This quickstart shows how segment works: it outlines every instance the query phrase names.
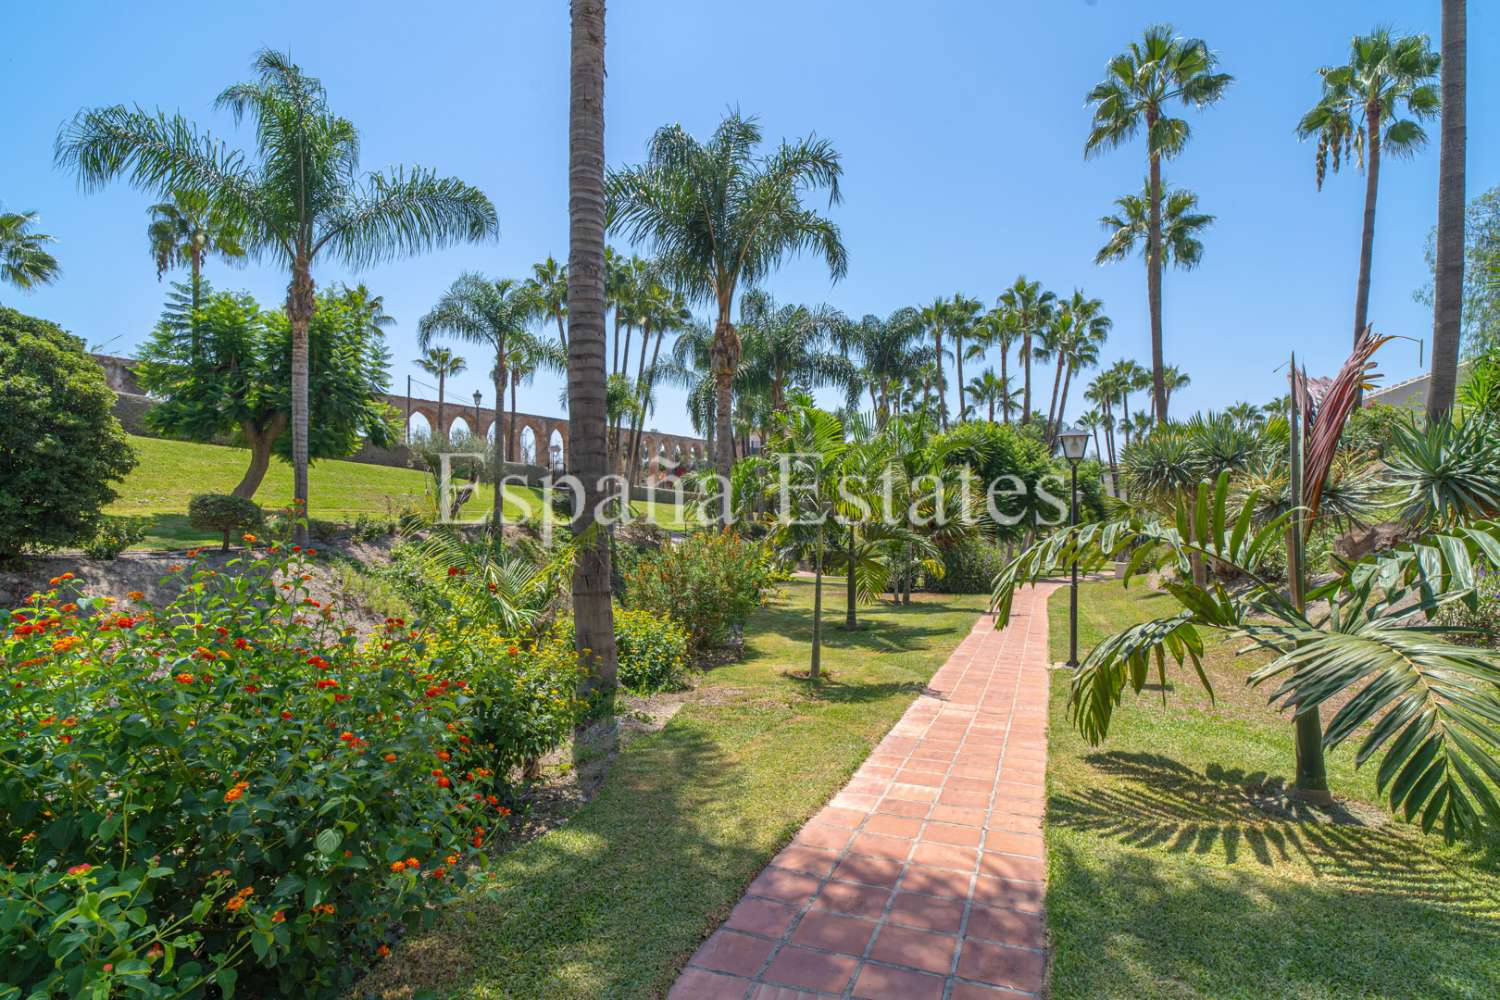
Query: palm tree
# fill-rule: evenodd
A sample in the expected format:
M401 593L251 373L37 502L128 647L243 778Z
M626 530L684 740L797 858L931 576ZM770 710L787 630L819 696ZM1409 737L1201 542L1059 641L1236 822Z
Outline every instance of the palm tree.
M948 318L949 327L954 339L954 352L959 399L959 419L963 421L968 408L964 398L965 389L963 372L964 350L964 337L973 333L976 324L983 310L983 304L979 301L956 293L951 301Z
M1201 261L1203 247L1199 234L1215 221L1215 216L1197 212L1197 195L1184 189L1168 189L1164 186L1162 194L1161 229L1162 262L1173 264L1183 270L1190 270ZM1150 219L1150 184L1148 179L1140 195L1125 195L1115 200L1118 212L1101 217L1100 224L1110 235L1096 255L1095 264L1124 260L1139 246L1144 260L1150 264L1145 248L1149 245Z
M852 335L854 349L862 364L878 423L883 427L899 406L900 389L912 370L925 359L925 350L920 343L923 336L920 314L914 309L904 306L884 318L867 314L857 325Z
M1101 459L1108 462L1113 478L1118 481L1118 473L1114 430L1116 423L1112 407L1121 398L1119 373L1114 367L1099 374L1091 381L1084 394L1085 399L1092 404L1100 415L1101 425L1105 432L1104 436L1106 451L1101 453Z
M152 219L147 232L152 256L156 266L158 279L175 266L186 265L190 271L191 304L195 315L201 304L201 273L204 259L213 252L232 262L242 260L246 252L240 244L240 223L222 212L202 191L173 190L169 199L147 209Z
M980 359L991 346L998 346L1000 350L1000 370L998 381L1004 390L995 401L1001 403L1003 422L1010 423L1011 397L1011 378L1008 372L1008 357L1010 349L1019 333L1014 314L1007 309L997 306L978 318L972 333L979 352L973 356ZM994 418L991 411L990 418L992 423Z
M742 283L754 285L775 270L787 257L810 250L823 258L836 281L847 272L847 253L835 224L801 204L804 190L828 189L830 205L839 201L838 181L843 169L838 154L826 140L811 138L785 143L768 155L756 156L763 135L757 123L736 113L726 116L707 143L700 143L678 125L662 127L652 137L646 164L612 173L608 184L613 223L633 242L648 242L664 272L687 296L712 303L716 312L711 361L717 396L717 471L727 478L732 460L732 387L742 348L732 318L736 293Z
M1111 369L1119 395L1122 411L1123 426L1126 446L1130 443L1132 432L1140 427L1139 422L1133 420L1129 405L1129 397L1130 393L1151 387L1153 383L1152 373L1132 359L1120 359Z
M585 699L600 698L609 710L617 684L617 664L612 612L610 547L606 533L591 530L609 470L606 435L605 302L604 54L605 0L571 0L571 26L569 150L568 377L570 431L568 455L573 472L583 481L584 504L575 511L574 538L579 540L572 583L576 645L589 670L580 692Z
M639 406L632 426L628 466L632 474L635 472L644 415L654 404L654 392L662 343L666 334L684 329L693 320L683 295L655 281L647 294L643 297L641 354L636 379ZM646 350L653 330L655 334L649 369L646 366Z
M567 353L560 345L535 335L528 330L508 339L506 363L510 390L510 419L507 424L508 430L507 452L513 462L520 460L517 419L518 409L518 386L530 385L538 371L565 375L567 367Z
M1014 315L1015 324L1021 338L1020 359L1024 366L1023 395L1020 423L1025 424L1030 421L1032 412L1032 344L1034 335L1039 335L1049 322L1056 298L1055 294L1041 289L1039 282L1026 280L1025 275L1020 275L1013 284L999 295L998 304Z
M497 416L503 416L505 392L509 382L509 340L529 336L528 328L537 313L537 302L525 285L512 279L491 279L471 271L459 276L418 324L418 346L425 350L440 335L487 347L493 353L495 364L492 370ZM497 422L495 430L495 490L493 517L497 529L503 522L503 490L504 464L510 457L507 445L510 436L502 422Z
M1142 39L1109 61L1106 79L1090 90L1086 101L1094 107L1092 126L1084 147L1086 158L1125 144L1144 128L1149 166L1147 228L1148 299L1152 341L1153 396L1157 423L1165 422L1166 396L1162 382L1163 350L1161 286L1163 185L1160 164L1183 151L1191 133L1187 121L1167 115L1168 105L1177 102L1202 108L1219 100L1233 80L1229 74L1216 72L1217 58L1202 40L1175 37L1170 24L1147 27Z
M971 380L968 386L968 393L976 405L987 405L987 420L993 424L997 405L1003 406L1008 413L1009 405L1014 396L1014 390L1010 384L1012 377L1006 375L1003 379L988 369L979 376Z
M467 370L466 360L447 348L426 346L422 357L417 359L416 364L422 370L438 379L437 425L433 430L433 442L445 442L448 436L445 418L445 390L447 377L459 374ZM477 426L474 433L478 433Z
M1429 421L1438 421L1451 409L1456 391L1458 357L1461 338L1465 256L1466 63L1466 0L1441 0L1441 127L1437 234L1435 242L1433 356L1426 411Z
M739 327L743 345L742 371L744 391L768 393L772 410L785 411L789 387L805 390L834 385L848 392L858 388L856 371L853 365L838 353L827 349L835 332L847 322L839 311L828 306L777 305L769 294L757 289L746 292L742 298Z
M560 347L567 351L567 337L565 323L568 287L567 282L567 270L550 255L543 261L532 265L532 277L527 279L527 283L543 315L556 323Z
M1174 365L1168 365L1163 372L1163 385L1166 401L1169 402L1172 393L1191 384L1191 379L1189 375Z
M1082 429L1091 432L1095 447L1096 459L1103 460L1106 454L1101 446L1099 431L1105 426L1104 415L1096 408L1086 411L1080 415L1078 423Z
M1260 408L1254 404L1242 401L1231 405L1225 408L1225 414L1238 428L1253 429L1263 426L1265 422L1265 416Z
M140 189L156 192L195 190L206 193L215 211L242 224L242 243L249 256L269 257L288 266L291 276L286 307L291 333L292 452L296 500L308 502L308 327L316 306L313 262L325 256L355 268L459 242L491 239L499 232L495 209L484 193L454 178L441 178L424 168L399 168L390 173L359 174L359 134L352 122L331 112L323 85L282 54L262 49L253 64L259 80L231 85L217 97L216 106L231 111L237 124L249 116L256 126L257 161L235 151L180 116L117 105L80 111L59 133L54 156L59 165L72 168L86 187L96 188L122 175Z
M1354 341L1357 345L1366 330L1379 173L1382 153L1408 157L1426 143L1426 134L1419 122L1438 114L1439 91L1431 82L1439 67L1440 56L1430 50L1426 35L1396 36L1383 26L1369 34L1351 39L1349 63L1321 68L1322 94L1317 104L1302 117L1296 129L1301 139L1317 136L1316 183L1320 191L1329 165L1336 173L1353 152L1367 176L1354 321ZM1402 104L1410 118L1399 117Z
M1097 367L1100 351L1112 327L1112 320L1102 314L1103 304L1100 299L1086 299L1081 291L1075 290L1072 297L1065 305L1071 323L1058 364L1065 366L1062 387L1049 440L1055 442L1062 427L1072 378L1076 372Z
M52 236L30 231L38 213L29 211L18 213L0 213L0 279L23 290L29 290L40 284L50 284L60 275L60 267L55 257L43 248L56 240Z
M944 360L952 354L945 349L943 342L944 333L954 319L954 309L951 301L939 296L932 303L921 310L922 321L930 332L933 343L933 356L936 360L935 389L937 401L937 412L940 428L946 431L948 424L948 413L946 395L947 382L944 372Z

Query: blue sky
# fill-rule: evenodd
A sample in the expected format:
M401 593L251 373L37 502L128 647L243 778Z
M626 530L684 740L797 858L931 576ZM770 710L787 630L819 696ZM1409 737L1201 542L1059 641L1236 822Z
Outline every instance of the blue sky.
M1350 36L1381 23L1438 37L1438 0L1235 4L1061 0L1052 3L763 1L751 7L690 0L616 1L609 8L606 154L612 166L637 161L653 128L674 121L703 136L730 106L759 116L770 139L815 132L832 140L845 159L844 202L831 210L851 255L848 278L834 286L814 261L793 261L767 284L779 301L828 302L856 316L962 292L988 302L1021 271L1065 295L1077 286L1102 299L1116 326L1102 356L1150 358L1142 264L1092 265L1102 238L1097 221L1119 194L1138 189L1145 170L1140 143L1087 162L1081 154L1090 116L1082 99L1111 56L1154 20L1206 39L1237 80L1218 107L1187 114L1195 132L1188 151L1166 169L1170 181L1198 192L1203 210L1218 215L1198 270L1165 275L1166 356L1193 376L1174 412L1270 398L1285 387L1275 369L1294 347L1316 374L1337 366L1350 339L1363 181L1348 171L1314 190L1312 147L1295 139L1295 121L1318 96L1317 66L1342 60ZM114 353L127 353L147 335L164 301L144 240L147 196L121 185L87 196L50 164L57 126L82 106L127 101L181 111L218 132L234 132L210 102L227 83L246 78L252 53L262 45L284 49L326 84L334 107L361 127L365 169L419 163L479 185L499 208L501 239L373 268L361 274L400 322L391 335L398 392L412 366L416 320L463 269L521 277L546 254L566 257L567 3L414 4L372 0L350 3L100 3L76 1L11 8L0 85L10 95L0 199L8 210L37 209L65 268L60 283L28 295L0 289L0 301L54 320ZM1431 315L1410 297L1427 276L1422 249L1435 215L1437 158L1435 144L1412 161L1388 161L1382 174L1370 316L1381 331L1430 338ZM1469 10L1469 195L1500 182L1500 5L1475 2ZM284 299L286 274L262 265L233 270L215 261L207 272L220 287L246 288L269 306ZM1417 373L1416 346L1397 341L1378 356L1389 382ZM557 380L542 380L521 394L522 410L557 413ZM665 431L688 431L681 395L666 394L651 422ZM461 400L481 385L490 363L470 350L471 371L449 385ZM320 284L355 277L327 265L315 274Z

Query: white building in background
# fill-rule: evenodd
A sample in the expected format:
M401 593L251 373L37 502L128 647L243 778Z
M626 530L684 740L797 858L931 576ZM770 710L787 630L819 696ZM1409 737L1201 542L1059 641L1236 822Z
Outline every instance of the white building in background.
M1415 377L1366 392L1363 401L1366 406L1380 404L1412 409L1424 409L1426 403L1430 373L1425 373ZM1460 363L1458 370L1458 380L1461 385L1464 380L1470 363L1466 361Z

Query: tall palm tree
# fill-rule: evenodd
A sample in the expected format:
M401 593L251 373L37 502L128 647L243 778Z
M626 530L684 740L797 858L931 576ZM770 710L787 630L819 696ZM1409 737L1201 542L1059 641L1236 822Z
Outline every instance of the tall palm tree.
M661 347L666 333L682 330L693 320L682 294L655 281L647 294L643 296L641 354L635 383L639 400L631 432L628 467L633 473L637 467L636 463L645 414L654 404L654 393ZM646 365L647 345L655 332L649 369Z
M1426 411L1429 421L1437 421L1452 408L1457 382L1457 367L1461 335L1465 256L1466 99L1466 0L1441 0L1441 120L1437 234L1435 244L1433 355Z
M289 267L291 277L286 306L291 333L292 450L295 498L308 502L308 327L316 306L313 264L326 256L355 268L459 242L492 239L499 230L494 206L482 192L454 178L441 178L424 168L398 168L390 173L359 174L359 134L352 122L331 112L323 85L282 54L266 49L253 60L258 80L231 85L217 97L216 107L230 110L237 124L248 116L255 124L257 158L248 158L180 116L116 105L80 111L59 133L54 153L58 165L73 169L85 187L96 188L120 176L147 191L199 190L207 194L215 210L243 225L242 244L250 256L271 258Z
M1176 37L1170 25L1148 26L1142 38L1109 61L1106 78L1089 91L1086 101L1094 107L1091 129L1085 143L1086 158L1126 143L1144 129L1147 142L1149 198L1147 220L1148 301L1152 341L1153 394L1157 423L1165 422L1166 396L1162 383L1163 349L1161 284L1162 256L1162 161L1174 157L1186 147L1191 128L1185 120L1167 114L1174 101L1199 108L1218 102L1234 78L1217 70L1217 58L1202 40Z
M448 436L445 418L445 398L446 378L467 371L467 361L447 347L426 346L422 356L416 360L417 367L438 379L437 425L433 430L433 440L437 442L446 441ZM478 434L477 426L474 433Z
M1080 415L1078 423L1081 428L1091 433L1095 444L1096 459L1103 461L1105 453L1101 445L1099 431L1105 424L1105 419L1101 411L1096 408L1092 408Z
M1008 410L1009 404L1014 397L1014 391L1011 385L1012 376L999 377L991 370L986 370L981 375L971 379L968 388L968 393L975 405L983 405L987 407L987 420L993 424L995 417L996 406L1003 406Z
M508 278L492 279L470 271L457 278L434 306L418 323L418 346L425 350L441 335L486 347L493 353L495 364L492 371L497 417L503 416L506 389L509 383L509 340L530 335L528 329L537 314L537 301L524 284ZM503 489L504 463L510 459L507 443L510 437L502 421L497 421L495 432L495 490L493 517L496 530L503 522ZM570 437L570 452L575 448Z
M532 265L532 277L527 279L527 283L543 315L556 323L559 343L563 350L567 351L567 337L565 323L568 287L566 266L560 265L550 254L545 260Z
M786 410L788 389L809 390L833 384L848 394L858 389L857 374L853 365L838 353L829 349L833 335L846 321L841 313L829 306L778 305L768 293L755 288L742 296L739 327L742 334L744 389L750 392L763 391L768 395L772 409L778 412Z
M151 219L147 232L151 253L156 266L158 279L174 267L184 264L189 268L192 310L196 313L201 303L201 274L204 261L209 254L217 254L232 262L243 260L246 251L240 244L240 221L228 216L202 191L173 190L168 200L153 205L148 209ZM196 317L192 324L196 330Z
M1322 93L1318 102L1298 121L1297 132L1302 139L1317 136L1316 181L1319 191L1329 167L1336 173L1353 152L1366 174L1366 182L1359 271L1356 292L1353 341L1358 345L1368 324L1368 307L1377 195L1382 154L1409 157L1427 142L1420 122L1439 113L1439 91L1431 82L1439 67L1440 56L1430 50L1427 35L1395 35L1387 28L1381 27L1368 34L1351 39L1349 61L1343 65L1321 67ZM1408 117L1399 117L1403 106Z
M867 379L872 402L878 424L883 427L899 406L900 390L912 369L925 361L925 351L920 342L924 334L919 311L903 306L884 318L868 314L857 324L853 333L854 347Z
M1023 398L1020 423L1029 423L1032 412L1032 345L1034 336L1039 336L1049 323L1056 298L1054 293L1042 290L1038 281L1028 282L1023 274L998 296L998 304L1012 313L1021 339L1019 356L1024 368L1023 387Z
M1095 408L1100 415L1106 449L1101 455L1101 460L1107 460L1114 480L1118 481L1117 455L1114 434L1116 422L1112 408L1120 398L1119 381L1120 377L1116 369L1112 368L1096 375L1084 392L1084 396Z
M505 367L508 377L510 393L510 418L506 425L508 429L507 454L514 461L520 461L518 437L518 387L531 384L538 371L565 375L567 368L567 353L561 346L524 329L520 334L507 338ZM503 400L497 400L497 410L503 413Z
M1012 393L1010 389L1011 378L1008 372L1008 356L1012 345L1020 332L1013 312L997 306L978 318L972 334L979 349L978 358L990 347L998 346L1000 350L1000 370L998 381L1006 389L1000 400L1003 422L1009 424ZM992 423L994 418L992 411L990 417Z
M979 300L966 297L956 292L950 304L949 327L954 339L954 353L959 399L959 420L965 419L967 407L964 397L965 388L963 370L963 362L965 357L964 340L965 335L972 335L976 324L983 310L983 305Z
M1191 384L1191 377L1175 365L1168 365L1163 373L1163 383L1168 403L1172 393Z
M50 284L60 275L60 267L55 257L43 248L56 240L52 236L30 231L38 213L29 211L18 213L0 213L0 279L23 290L29 290L40 284Z
M944 347L943 338L952 321L954 312L952 303L944 297L938 297L930 304L921 309L922 321L931 334L933 345L933 356L936 360L935 387L939 427L946 431L948 424L948 413L946 395L947 385L943 362L951 353Z
M1184 189L1163 188L1161 243L1163 264L1170 263L1183 270L1190 270L1201 261L1203 246L1199 235L1215 221L1215 216L1197 211L1197 195ZM1148 180L1141 194L1116 198L1117 212L1101 217L1100 224L1110 235L1096 254L1095 264L1123 260L1139 247L1143 260L1150 264L1145 250L1149 242L1150 189Z
M1129 404L1130 393L1153 387L1153 374L1133 359L1121 359L1115 363L1111 370L1115 378L1115 385L1118 391L1121 405L1125 445L1129 445L1133 431L1139 427L1139 422L1133 420Z
M1102 300L1085 298L1081 291L1076 290L1065 305L1070 326L1058 361L1064 372L1063 382L1049 439L1054 442L1062 427L1071 383L1074 373L1097 366L1100 351L1112 327L1112 320L1103 314Z
M605 343L605 160L604 156L605 0L571 0L571 26L569 148L568 377L570 432L568 455L572 472L583 481L584 503L575 511L574 538L579 539L572 583L576 645L589 670L580 693L586 698L601 698L609 708L617 685L617 664L612 612L610 547L605 532L590 531L610 471L607 451Z
M646 163L610 174L609 187L613 224L633 242L648 243L667 277L689 297L711 303L716 311L711 364L717 392L717 472L727 478L733 460L732 389L741 354L740 339L732 320L735 297L741 284L755 285L772 272L788 257L807 250L823 258L836 281L846 274L848 259L837 225L802 204L803 191L827 189L831 205L839 200L840 157L828 141L814 138L785 143L768 155L756 155L763 136L758 123L735 112L726 117L706 143L700 143L678 125L662 127L652 136Z

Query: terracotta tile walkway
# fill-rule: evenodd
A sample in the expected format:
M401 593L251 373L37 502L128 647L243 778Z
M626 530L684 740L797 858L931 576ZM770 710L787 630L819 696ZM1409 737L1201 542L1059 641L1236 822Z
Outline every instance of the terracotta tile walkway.
M997 633L989 616L983 617L845 787L756 878L723 926L697 951L669 994L671 1000L787 1000L811 996L921 1000L988 1000L1039 994L1046 970L1042 916L1044 868L1042 830L1047 713L1047 597L1054 587L1047 585L1018 593L1010 626Z

